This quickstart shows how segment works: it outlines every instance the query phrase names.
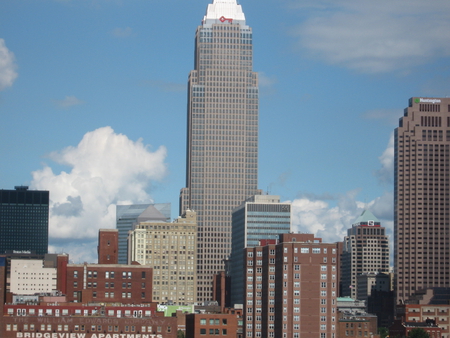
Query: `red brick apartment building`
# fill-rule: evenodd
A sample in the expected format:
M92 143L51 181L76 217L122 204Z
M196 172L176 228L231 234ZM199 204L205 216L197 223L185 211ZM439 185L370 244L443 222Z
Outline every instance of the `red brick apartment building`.
M244 337L294 338L307 337L330 338L336 338L338 318L336 299L339 285L338 272L340 248L337 243L322 243L321 238L316 238L311 234L294 234L281 234L279 244L271 244L245 249L246 260L245 267L246 300L244 306L245 312Z
M186 315L186 338L195 338L200 337L209 338L224 337L243 338L243 317L242 310L232 309L225 309L225 313L195 313Z

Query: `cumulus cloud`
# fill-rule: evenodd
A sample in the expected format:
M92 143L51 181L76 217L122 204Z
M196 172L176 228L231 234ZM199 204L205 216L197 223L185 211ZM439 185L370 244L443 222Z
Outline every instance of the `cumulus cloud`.
M380 183L392 185L394 181L394 147L395 143L394 138L394 133L391 134L387 147L383 153L379 158L381 164L381 168L374 172Z
M79 99L74 96L66 96L64 99L60 100L54 100L55 105L59 108L69 108L73 106L79 105L84 103L83 101Z
M69 147L50 154L50 158L58 164L68 166L71 170L54 173L51 167L46 165L41 169L32 173L33 179L30 187L36 189L49 190L51 198L49 228L50 248L57 252L64 250L69 252L73 259L93 261L97 258L95 249L99 228L115 228L115 205L119 203L148 203L152 201L148 191L152 181L162 180L166 173L166 149L161 147L152 152L148 146L144 145L142 139L135 141L130 140L127 136L115 133L111 127L104 127L87 133L76 147Z
M320 1L320 5L308 6L309 1L302 1L300 8L308 7L308 16L304 22L294 29L294 34L299 37L300 48L309 52L311 56L321 59L328 63L342 66L362 72L371 73L386 72L398 70L404 71L411 67L422 64L441 57L450 57L450 3L446 0L437 0L430 2L425 2L421 0L412 0L407 3L385 0L375 2L351 0L343 0L331 1ZM296 0L295 4L301 4Z
M357 192L356 189L338 197L335 206L331 206L330 203L323 200L313 199L306 196L295 199L292 203L293 212L292 214L294 231L308 233L313 233L317 236L322 238L326 242L331 242L342 241L346 231L360 213L364 210L365 204L355 199Z
M392 192L388 192L368 203L358 201L356 197L358 190L352 190L343 195L339 196L333 201L329 201L308 197L306 195L292 201L292 218L293 232L313 233L318 237L322 238L324 242L333 242L342 241L347 232L356 219L365 209L369 210L381 221L382 225L386 227L389 234L392 228L393 210L393 197Z
M124 27L126 28L116 28L112 30L111 34L115 37L119 38L123 38L131 36L133 34L133 30L129 27Z
M16 71L17 70L17 66L15 62L15 57L13 53L7 48L4 39L0 39L0 91L6 88L11 86L18 75Z

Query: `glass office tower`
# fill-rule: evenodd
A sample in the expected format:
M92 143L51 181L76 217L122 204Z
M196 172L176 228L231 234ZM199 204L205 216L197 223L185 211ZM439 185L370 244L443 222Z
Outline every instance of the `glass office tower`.
M188 208L197 212L198 228L198 301L210 300L212 296L212 275L224 269L223 261L231 252L231 211L249 197L260 193L257 189L258 159L258 78L252 67L253 61L252 30L246 23L244 14L240 5L234 0L215 0L208 7L202 23L197 29L195 39L194 70L190 71L188 83L186 188L182 189L180 195L180 215Z
M41 255L48 253L48 232L49 210L49 191L28 190L28 186L18 186L13 190L0 190L0 254L9 253L31 253Z

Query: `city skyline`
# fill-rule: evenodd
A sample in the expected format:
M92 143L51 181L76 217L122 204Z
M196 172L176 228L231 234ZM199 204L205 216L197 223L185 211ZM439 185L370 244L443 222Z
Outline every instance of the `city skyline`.
M0 153L5 160L0 177L0 187L7 190L23 183L33 189L50 190L52 201L50 221L50 251L68 251L75 261L91 260L95 255L97 229L103 227L114 228L115 204L148 203L172 203L172 217L176 217L179 187L184 187L186 79L193 62L192 52L194 32L209 1L192 4L184 3L109 2L100 1L53 1L31 4L20 1L0 5L0 65L0 108L4 121L0 129L3 140ZM294 230L313 233L325 241L342 240L347 227L364 208L371 210L383 223L392 235L393 140L391 131L402 114L406 100L413 96L444 97L450 92L448 61L450 5L442 0L427 4L413 1L407 9L387 2L380 4L363 4L348 2L322 2L323 7L307 2L266 0L257 6L245 1L241 2L254 34L254 70L260 74L259 188L281 196L281 201L292 201ZM422 26L410 25L420 14Z

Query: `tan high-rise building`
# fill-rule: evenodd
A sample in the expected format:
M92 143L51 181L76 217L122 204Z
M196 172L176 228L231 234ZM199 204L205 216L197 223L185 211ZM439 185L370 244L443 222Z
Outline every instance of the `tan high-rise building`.
M178 305L187 304L194 304L196 301L196 276L197 262L196 257L197 235L197 228L196 213L187 209L182 217L177 218L174 222L170 223L166 222L142 222L136 225L135 229L129 232L129 263L134 261L144 265L148 265L153 267L153 293L152 298L154 302L163 303L171 302Z
M404 116L400 118L399 125L395 132L394 236L395 288L397 301L406 300L418 290L434 287L450 287L450 274L449 207L450 111L450 98L428 98L414 97L409 100L409 105L404 111Z
M341 279L342 289L341 296L346 297L357 298L358 282L358 276L363 274L372 273L389 273L389 244L388 237L385 232L385 228L381 226L380 222L369 210L364 210L354 223L351 228L347 230L347 236L344 237L341 265Z
M180 195L180 214L188 208L197 212L198 224L198 301L212 300L212 279L214 274L224 269L223 261L231 252L231 211L249 197L261 193L257 190L258 158L258 75L253 70L252 30L246 23L244 13L235 0L214 0L208 7L201 25L197 29L195 39L195 53L194 70L190 71L188 83L187 152L186 188L182 189Z

